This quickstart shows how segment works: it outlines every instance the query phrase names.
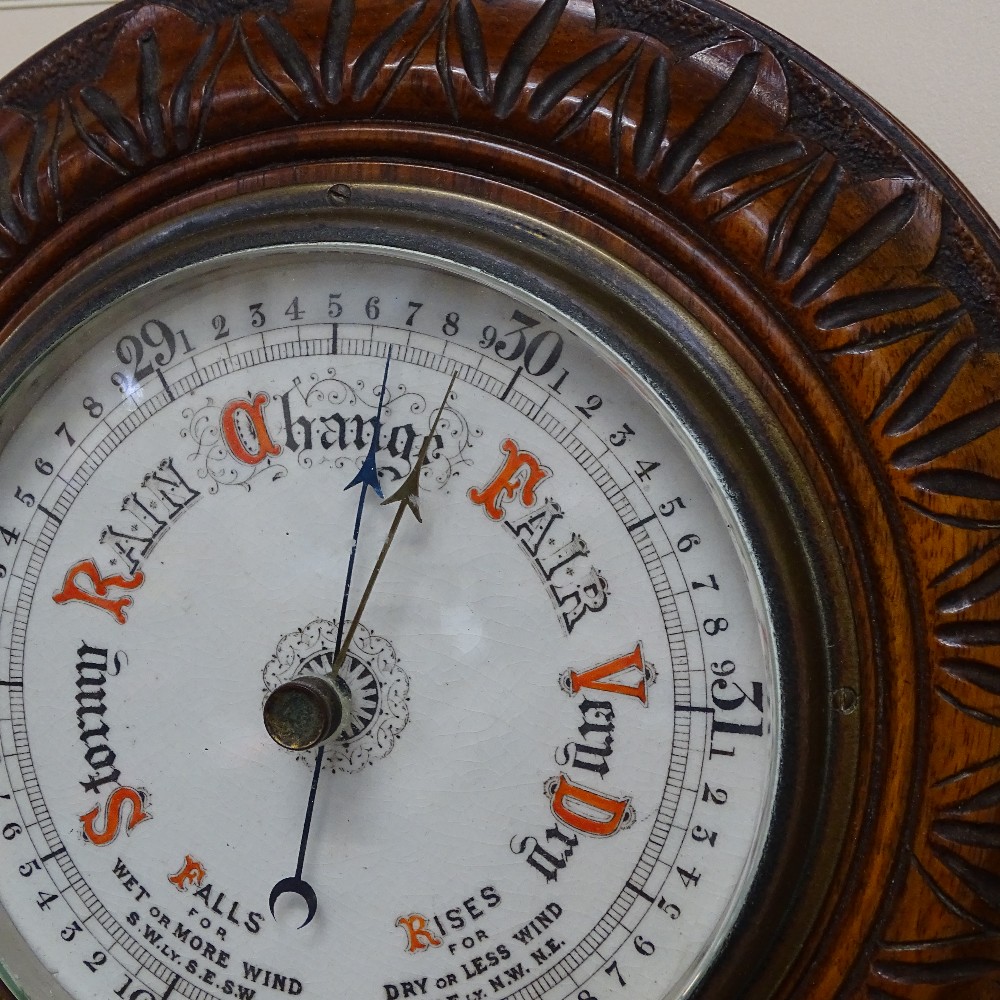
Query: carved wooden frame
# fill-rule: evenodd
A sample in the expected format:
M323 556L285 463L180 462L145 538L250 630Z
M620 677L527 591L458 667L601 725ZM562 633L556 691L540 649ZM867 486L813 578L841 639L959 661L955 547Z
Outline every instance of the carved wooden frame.
M854 593L860 676L829 690L835 711L858 714L858 769L842 852L830 862L834 883L796 957L788 959L771 996L975 1000L1000 993L1000 320L1000 244L994 227L938 163L888 116L802 51L713 0L412 0L173 0L120 5L48 49L0 84L0 327L4 340L63 280L128 236L200 203L297 179L329 183L331 209L349 198L352 180L397 181L429 176L457 191L495 185L547 204L548 219L574 230L591 218L612 235L607 248L666 291L710 329L767 400L826 504Z

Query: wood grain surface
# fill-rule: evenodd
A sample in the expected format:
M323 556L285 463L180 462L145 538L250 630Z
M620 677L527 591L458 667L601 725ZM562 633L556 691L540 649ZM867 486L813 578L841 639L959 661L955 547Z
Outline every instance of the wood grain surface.
M992 225L934 158L878 109L808 56L711 0L415 0L177 0L155 6L127 2L42 53L0 88L0 327L10 347L20 323L67 277L141 228L179 216L194 205L281 183L426 182L533 206L547 219L601 242L704 322L765 399L823 499L851 589L849 610L858 644L857 687L831 686L830 713L858 713L857 769L843 837L793 955L755 955L752 935L743 944L745 993L772 997L975 1000L1000 996L1000 273L1000 244Z

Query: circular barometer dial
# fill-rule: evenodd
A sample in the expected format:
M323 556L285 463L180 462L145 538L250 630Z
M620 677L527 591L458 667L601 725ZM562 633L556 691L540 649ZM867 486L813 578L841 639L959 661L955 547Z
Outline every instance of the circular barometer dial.
M985 998L997 984L999 747L996 362L987 337L998 280L995 232L915 142L808 57L710 2L646 8L463 0L388 6L336 2L283 6L198 4L116 8L0 85L0 586L0 975L18 1000L276 1000L679 1000L683 998Z
M219 260L145 288L76 332L99 341L62 373L7 444L0 476L18 485L3 514L12 525L28 507L4 627L12 642L4 708L15 748L3 858L25 877L7 882L7 912L69 993L96 997L156 982L165 970L198 995L321 992L332 969L344 996L452 995L480 990L521 998L593 995L610 980L644 998L683 993L744 897L771 807L780 739L770 630L732 511L668 413L577 326L481 275L385 253L316 250ZM261 702L295 679L336 677L343 684L344 724L320 748L290 753L267 738Z

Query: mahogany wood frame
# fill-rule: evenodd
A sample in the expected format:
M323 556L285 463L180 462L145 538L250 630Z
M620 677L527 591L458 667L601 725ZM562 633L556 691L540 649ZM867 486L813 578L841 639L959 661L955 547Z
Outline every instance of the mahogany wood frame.
M826 505L852 588L859 676L829 691L834 712L857 713L858 761L845 837L817 917L769 993L773 997L974 1000L1000 995L1000 243L994 227L937 162L881 110L796 47L715 0L171 0L162 4L125 3L54 44L0 84L0 333L6 340L60 282L133 232L210 199L296 180L329 182L331 209L350 197L351 182L434 177L443 187L481 192L493 184L546 207L547 219L575 231L592 218L608 233L606 247L667 292L711 330L769 403Z

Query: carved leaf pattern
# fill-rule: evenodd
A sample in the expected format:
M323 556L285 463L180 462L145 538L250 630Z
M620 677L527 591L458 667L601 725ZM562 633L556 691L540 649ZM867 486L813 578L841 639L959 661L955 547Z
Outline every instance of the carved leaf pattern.
M165 127L162 109L158 99L161 82L161 67L158 41L154 33L148 32L140 38L139 117L143 136L147 147L155 159L162 159L167 152Z
M347 45L352 29L355 11L354 0L333 0L330 6L324 43L320 59L320 74L326 98L332 104L338 103L342 97Z
M185 149L193 145L189 124L191 116L191 108L196 82L206 68L216 45L220 32L214 24L201 41L174 87L170 100L170 117L176 148ZM210 99L202 102L210 107ZM207 93L203 89L202 97ZM199 127L197 133L202 134ZM210 98L211 90L207 91Z
M643 110L636 136L633 143L633 161L636 172L640 176L644 175L649 169L662 141L670 108L670 95L668 70L669 64L667 58L662 54L657 54L649 67L645 81L643 99Z
M86 126L77 108L67 102L66 111L76 134L93 155L120 176L127 177L129 173L128 167L120 162L107 138L100 134L96 134ZM33 221L39 221L40 217L39 207L40 203L39 185L36 177L30 188L26 185L22 185L21 202L25 214ZM33 137L36 141L43 135L37 124ZM29 158L26 164L31 165L33 159Z
M973 377L977 366L996 349L987 335L989 296L969 297L940 276L944 218L940 195L922 179L895 166L883 177L860 177L835 149L793 128L785 65L775 52L741 33L693 53L638 34L602 26L583 3L470 0L425 0L396 4L329 0L322 32L305 31L291 0L167 0L153 29L131 8L105 21L89 45L78 45L61 65L0 91L0 269L9 269L60 223L95 197L179 154L225 142L239 132L236 99L253 103L273 129L301 121L349 121L379 115L481 127L554 152L621 181L728 250L735 264L774 292L774 307L796 327L844 394L865 380L878 379L864 434L891 474L906 518L946 526L957 543L925 583L939 647L933 682L932 739L959 729L968 734L969 758L955 774L938 776L917 833L905 888L908 898L944 909L955 923L953 939L917 942L889 926L872 961L865 992L871 998L979 997L977 983L999 982L1000 884L1000 756L976 757L977 734L1000 728L1000 468L979 461L984 440L999 454L1000 404ZM109 66L127 66L136 91L130 104L103 82ZM179 67L164 64L158 30L183 39L187 58ZM411 85L422 97L417 112L409 102Z
M461 52L463 65L470 82L476 91L485 99L489 99L491 81L488 68L485 43L481 23L472 0L458 0L455 9L455 24Z
M272 13L267 12L258 16L256 22L262 34L275 54L282 68L311 106L318 107L321 101L309 60L295 39Z
M628 43L628 37L620 37L597 47L551 75L532 93L529 104L529 116L537 121L546 116L587 76L605 65L622 51Z
M404 37L410 27L416 23L426 6L426 1L422 0L403 11L386 32L371 42L358 58L352 74L353 80L352 96L356 100L363 98L374 84L379 73L386 64L389 54L397 43Z
M686 128L669 146L660 165L658 187L665 194L674 191L699 160L713 140L730 124L747 101L756 86L764 53L757 51L741 53L731 73L720 90L708 104L699 117ZM718 58L723 53L715 53Z
M83 104L103 127L103 131L111 141L112 148L118 147L117 157L120 161L124 157L123 168L142 166L145 162L144 149L139 137L113 98L96 86L84 86L80 91L80 99Z
M25 158L25 168L22 173L20 188L21 203L26 219L35 222L39 221L43 212L39 187L39 167L47 145L47 122L40 121L35 124Z
M493 106L495 114L501 119L508 117L522 97L528 77L536 60L556 29L566 7L567 0L546 0L537 12L516 38L501 67L496 79Z

